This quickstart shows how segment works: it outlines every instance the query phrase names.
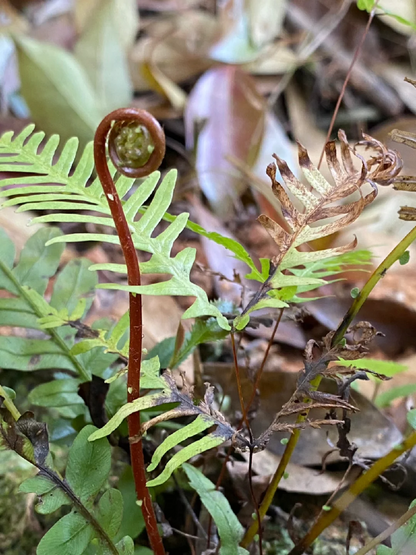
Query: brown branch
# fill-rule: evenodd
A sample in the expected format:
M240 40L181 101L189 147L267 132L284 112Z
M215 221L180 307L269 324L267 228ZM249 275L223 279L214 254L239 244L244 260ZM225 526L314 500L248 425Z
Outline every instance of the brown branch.
M94 156L96 169L111 211L127 267L129 285L141 285L141 279L138 258L130 231L115 184L109 172L106 155L106 145L108 134L110 155L119 172L130 177L142 177L153 171L159 166L165 151L165 143L163 131L157 121L147 112L130 108L116 110L106 116L97 128L94 141ZM142 441L130 445L131 460L138 502L141 507L150 543L155 555L164 555L165 551L158 529L151 497L146 485L146 479ZM140 397L140 374L142 354L142 295L130 293L129 298L130 320L130 336L128 378L127 382L128 394L127 401L131 402ZM138 144L147 151L142 158L136 156L135 166L138 159L142 162L147 157L143 166L137 167L120 166L121 161L124 165L130 152L137 154ZM140 412L135 412L128 417L129 436L136 436L140 431ZM125 144L115 144L125 128L128 128ZM133 145L131 130L138 132L137 140ZM116 124L112 127L114 120Z

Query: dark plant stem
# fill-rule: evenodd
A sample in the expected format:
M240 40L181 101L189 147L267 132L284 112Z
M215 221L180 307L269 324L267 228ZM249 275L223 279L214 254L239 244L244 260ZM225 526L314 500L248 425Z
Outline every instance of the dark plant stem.
M137 254L130 231L115 184L109 172L106 155L106 141L114 121L121 124L125 122L131 123L133 121L144 126L149 126L150 120L153 127L159 125L151 115L141 110L127 109L119 109L106 116L97 128L94 141L94 156L96 169L109 205L116 228L127 267L129 285L141 285L141 277ZM138 441L130 445L131 460L138 502L141 507L151 547L156 555L165 555L165 550L159 533L150 493L146 486L146 478L142 442ZM128 403L140 398L140 374L142 354L142 302L141 295L129 293L130 337L127 388L128 388ZM129 436L134 437L140 434L141 421L139 412L135 412L128 417ZM160 146L160 135L151 135L159 151L164 150L164 140ZM150 163L153 159L153 154L146 165L147 174L157 168ZM131 170L126 174L133 177ZM116 168L124 174L123 168Z

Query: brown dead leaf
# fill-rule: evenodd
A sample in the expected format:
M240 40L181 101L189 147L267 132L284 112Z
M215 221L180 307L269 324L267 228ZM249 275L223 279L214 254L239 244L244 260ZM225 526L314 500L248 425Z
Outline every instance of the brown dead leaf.
M158 19L146 27L146 36L140 39L132 49L130 58L131 77L136 91L142 91L149 90L150 84L141 70L144 63L154 64L166 77L175 83L179 83L197 75L209 68L212 62L207 57L208 50L218 31L216 18L207 12L198 10L188 10L184 12Z
M344 472L320 472L301 465L289 462L286 469L287 473L287 477L279 482L279 489L289 492L298 493L305 493L311 495L319 495L330 494L337 488L343 477ZM281 457L266 449L253 455L252 469L259 477L263 478L264 491L279 464ZM227 462L227 469L233 482L238 477L242 480L247 481L248 465L248 453L242 453L247 462Z

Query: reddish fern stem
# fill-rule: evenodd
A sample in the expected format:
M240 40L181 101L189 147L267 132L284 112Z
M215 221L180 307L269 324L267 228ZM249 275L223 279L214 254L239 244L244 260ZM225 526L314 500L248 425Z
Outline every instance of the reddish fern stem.
M141 277L137 254L130 231L115 184L109 172L106 155L106 142L113 122L135 122L149 129L155 147L152 154L147 162L139 171L139 176L143 176L155 170L159 165L165 149L164 134L157 121L146 111L126 108L114 111L105 117L97 128L94 141L94 155L96 170L104 190L117 231L127 267L129 285L141 285ZM146 477L142 441L130 445L131 460L137 497L144 519L151 547L156 555L166 555L158 529L150 493L146 486ZM142 354L142 302L141 295L130 293L129 298L130 322L130 340L127 384L128 388L128 403L140 397L140 373ZM129 437L137 436L140 431L140 413L136 412L128 417ZM117 167L120 172L131 177L135 176L129 167L127 172L122 168ZM158 128L158 133L151 132Z

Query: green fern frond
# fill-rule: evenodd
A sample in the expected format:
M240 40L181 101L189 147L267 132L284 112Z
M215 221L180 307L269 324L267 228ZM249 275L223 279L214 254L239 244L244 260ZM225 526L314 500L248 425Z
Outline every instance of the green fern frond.
M22 371L32 371L51 368L75 372L83 382L91 379L91 373L100 374L113 363L116 357L112 354L107 355L103 353L102 345L94 345L93 351L76 356L71 350L75 340L76 329L72 329L66 325L70 317L81 319L90 307L97 278L96 274L88 271L89 261L85 259L72 260L59 272L55 281L51 298L49 302L45 300L44 295L50 277L56 274L64 244L44 245L50 240L60 235L60 231L53 228L42 228L29 239L22 251L18 262L14 264L15 252L13 243L6 233L0 227L0 288L15 296L0 299L0 326L10 326L46 332L44 338L33 338L24 336L0 336L0 354L2 367Z
M93 169L92 145L87 145L73 174L69 175L77 150L78 142L75 138L67 142L58 161L52 164L59 140L55 135L49 139L42 151L38 153L38 148L44 137L43 133L33 133L33 126L29 126L19 135L13 139L13 133L6 133L0 140L0 154L5 154L0 160L0 171L36 173L40 175L2 180L0 196L12 198L3 202L2 206L19 206L18 211L37 210L56 210L57 213L33 218L33 223L50 222L92 223L101 226L115 227L107 202L98 179L88 186ZM166 281L150 285L135 287L112 284L100 284L101 288L120 289L141 294L164 295L181 295L195 297L195 303L184 313L184 318L200 316L214 316L222 328L230 329L228 322L217 308L210 302L204 290L190 281L190 274L195 258L195 250L187 247L172 258L171 251L174 242L187 225L188 214L181 214L157 237L152 236L156 227L164 217L171 202L176 181L176 171L170 171L156 189L161 174L155 172L149 176L124 203L124 208L136 248L152 254L151 260L141 265L144 273L168 274L170 278ZM49 244L64 242L97 241L119 244L118 236L102 233L80 233L55 237ZM116 180L116 187L121 198L125 197L135 180L122 176ZM140 219L136 221L137 212L153 193L153 199ZM103 269L124 272L124 267L109 265L98 266ZM94 213L88 215L75 213L86 210ZM57 187L38 185L53 182ZM11 185L27 185L15 189ZM116 174L113 166L110 173Z
M94 441L107 436L116 430L123 420L135 412L168 404L174 404L175 408L164 412L141 425L141 434L146 433L153 425L175 418L186 416L196 416L192 422L176 431L165 439L155 452L148 470L153 472L160 463L164 455L184 441L193 438L208 428L215 427L214 431L188 445L172 456L161 473L146 484L150 487L154 487L165 482L178 467L191 458L236 437L238 435L221 414L212 407L213 401L213 388L208 386L203 400L198 403L194 401L191 390L185 386L179 390L173 377L169 371L159 375L160 365L158 357L154 357L142 363L141 380L144 388L156 391L133 401L122 406L105 425L90 436L89 440Z

